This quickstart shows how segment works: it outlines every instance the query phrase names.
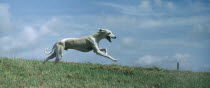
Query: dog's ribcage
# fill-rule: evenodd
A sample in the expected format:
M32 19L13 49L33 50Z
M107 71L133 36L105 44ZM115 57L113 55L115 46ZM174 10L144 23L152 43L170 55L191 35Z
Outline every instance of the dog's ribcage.
M65 50L69 49L73 49L78 50L84 52L88 52L92 50L92 44L91 46L92 43L86 38L70 38L68 39L63 40L60 42L63 42L65 46L64 48Z

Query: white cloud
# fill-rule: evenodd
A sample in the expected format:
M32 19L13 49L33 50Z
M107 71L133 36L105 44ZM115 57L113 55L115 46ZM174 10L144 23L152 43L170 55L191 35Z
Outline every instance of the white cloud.
M45 23L46 24L41 25L40 32L44 32L45 34L45 32L53 35L59 36L64 35L68 35L70 36L67 37L77 37L82 35L80 34L84 32L80 32L86 30L93 31L89 29L88 30L89 26L88 24L83 24L75 22L72 17L64 16L65 17L60 16L62 17L51 17L53 18ZM70 35L69 34L72 34Z
M18 32L14 35L9 35L1 37L0 36L0 40L3 46L0 47L1 48L6 51L8 51L15 48L25 48L29 46L34 43L37 39L38 38L38 34L35 29L34 29L31 27L25 27L22 31Z
M22 25L16 25L15 26L16 22L11 22L11 18L9 10L9 5L7 4L0 4L0 38L0 44L1 42L2 46L0 46L0 55L3 56L9 56L9 57L14 54L14 56L18 54L28 50L29 49L33 48L37 48L39 46L36 46L37 42L40 38L42 36L47 33L46 29L42 28L39 29L34 27L30 25L27 25L23 23L18 23ZM44 34L42 33L45 32ZM35 46L37 47L34 47Z
M146 66L150 65L148 66L153 65L154 65L158 63L160 63L161 59L158 57L148 55L144 55L146 56L143 56L137 59L139 60L137 62L142 65Z
M189 54L185 54L177 53L171 56L159 56L145 55L141 57L138 58L136 62L138 64L141 66L151 67L155 66L165 68L172 69L176 69L176 63L179 62L181 66L181 69L184 70L188 69L188 71L191 67L190 66L191 64L188 59L189 59L190 55Z
M26 39L27 37L27 40L31 42L36 41L39 35L35 29L29 26L26 26L20 34L21 35L25 38L22 39Z
M184 54L176 53L174 56L175 59L176 57L177 62L186 62L187 60L190 56L189 54Z

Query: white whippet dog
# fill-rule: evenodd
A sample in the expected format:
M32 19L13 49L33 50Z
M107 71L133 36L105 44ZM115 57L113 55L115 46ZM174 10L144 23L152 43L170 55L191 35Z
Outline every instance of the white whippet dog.
M107 29L103 29L99 28L99 31L96 33L89 36L88 36L81 38L66 38L59 41L55 43L53 47L51 52L47 52L46 50L48 49L45 49L45 53L47 54L51 54L50 56L45 59L43 63L47 62L49 60L54 58L55 56L56 58L54 63L57 64L55 63L59 62L63 55L63 51L69 49L73 49L84 52L88 52L93 50L96 54L103 56L112 60L115 62L118 60L116 59L115 59L109 55L107 53L107 49L103 48L99 48L99 45L98 47L100 40L107 38L106 39L110 42L111 42L111 38L115 39L116 37L117 36L113 35L111 31Z

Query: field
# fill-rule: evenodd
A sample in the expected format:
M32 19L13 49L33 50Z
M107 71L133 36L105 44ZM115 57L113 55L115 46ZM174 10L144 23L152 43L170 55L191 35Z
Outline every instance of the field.
M166 70L154 67L155 68L128 67L126 66L114 65L106 65L86 63L59 62L59 63L55 65L51 62L47 62L46 64L42 64L41 61L35 60L26 60L22 59L6 58L0 57L0 88L17 88L17 87L21 88L25 87L40 88L65 88L63 87L70 88L210 88L210 73L206 72L198 72L182 71Z

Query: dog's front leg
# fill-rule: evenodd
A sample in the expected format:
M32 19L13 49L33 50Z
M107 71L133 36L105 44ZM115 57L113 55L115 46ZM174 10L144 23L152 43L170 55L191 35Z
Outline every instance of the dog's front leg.
M98 49L99 50L94 50L95 53L99 55L103 56L110 59L115 62L117 62L117 59L115 59L110 56L106 54L105 54Z
M100 48L100 51L104 51L105 54L107 54L107 49L105 48Z
M101 51L100 50L97 43L93 37L91 41L92 43L92 47L94 52L97 54L110 59L115 62L117 62L117 59L115 59L110 56L106 54Z

